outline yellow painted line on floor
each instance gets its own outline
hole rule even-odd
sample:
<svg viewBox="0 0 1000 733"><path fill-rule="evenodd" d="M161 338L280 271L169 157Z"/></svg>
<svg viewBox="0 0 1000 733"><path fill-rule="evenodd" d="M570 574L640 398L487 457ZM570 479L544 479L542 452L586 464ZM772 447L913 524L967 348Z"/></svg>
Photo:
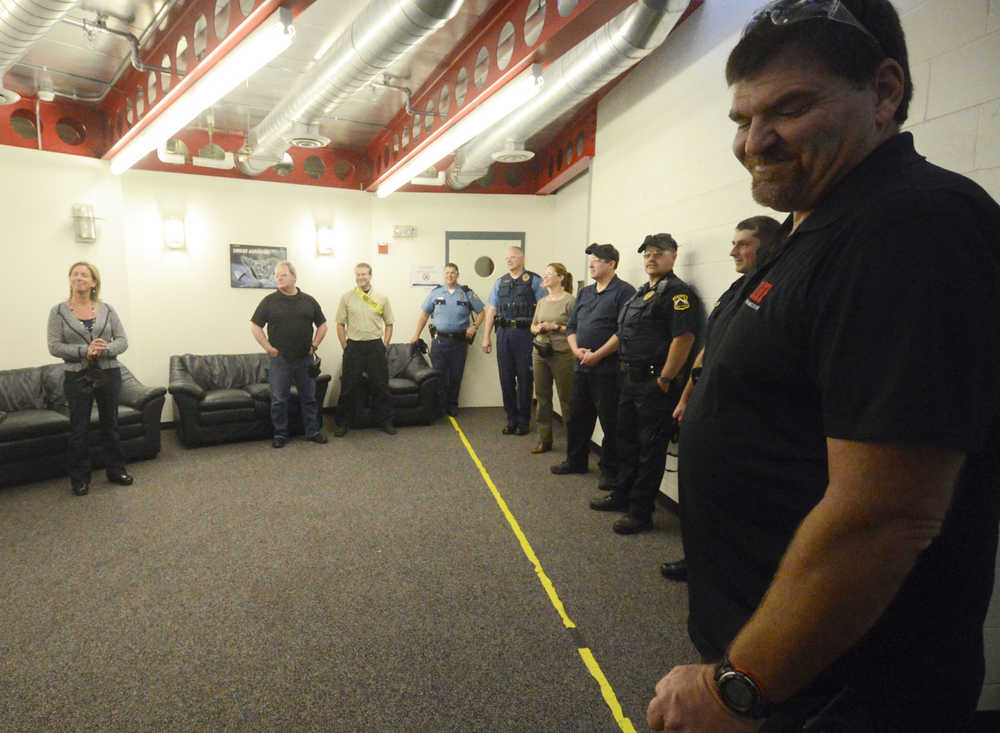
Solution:
<svg viewBox="0 0 1000 733"><path fill-rule="evenodd" d="M534 567L538 578L556 611L567 629L575 629L576 625L568 616L552 582L544 571L534 551L502 496L454 417L448 418L480 473L511 528L525 555ZM603 697L620 729L626 733L637 733L629 718L625 717L617 697L589 648L581 646L578 651L585 665L598 684Z"/></svg>

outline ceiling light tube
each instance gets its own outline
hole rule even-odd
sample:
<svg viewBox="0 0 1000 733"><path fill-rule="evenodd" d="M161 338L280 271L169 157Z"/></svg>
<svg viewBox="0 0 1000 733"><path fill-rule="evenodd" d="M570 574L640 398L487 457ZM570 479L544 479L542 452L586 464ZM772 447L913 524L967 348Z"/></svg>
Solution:
<svg viewBox="0 0 1000 733"><path fill-rule="evenodd" d="M520 74L432 141L408 162L396 171L377 187L376 194L380 199L386 197L481 133L488 129L539 93L543 83L540 64L533 64L530 68Z"/></svg>
<svg viewBox="0 0 1000 733"><path fill-rule="evenodd" d="M116 154L111 159L111 173L121 174L185 126L205 109L211 106L289 47L295 36L290 9L282 7L278 9L167 107Z"/></svg>

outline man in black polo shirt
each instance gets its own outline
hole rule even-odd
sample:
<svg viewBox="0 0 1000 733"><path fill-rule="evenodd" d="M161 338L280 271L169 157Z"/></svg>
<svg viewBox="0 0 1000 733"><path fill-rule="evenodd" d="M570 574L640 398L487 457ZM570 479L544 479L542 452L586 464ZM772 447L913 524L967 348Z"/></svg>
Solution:
<svg viewBox="0 0 1000 733"><path fill-rule="evenodd" d="M1000 207L970 180L929 164L914 151L911 134L899 132L911 93L905 42L897 14L887 0L780 1L753 16L727 63L737 157L752 174L752 195L760 203L788 213L781 251L752 274L714 323L710 358L684 415L679 476L687 496L682 530L689 567L689 631L703 659L720 663L677 667L658 683L646 716L653 729L720 732L758 730L762 716L787 717L828 705L821 717L841 720L838 730L949 733L967 728L984 678L983 624L992 588L997 547L1000 456L1000 331L991 323L1000 286Z"/></svg>
<svg viewBox="0 0 1000 733"><path fill-rule="evenodd" d="M271 358L268 373L271 401L271 417L274 430L272 444L274 448L282 448L289 440L288 419L288 401L293 381L297 388L306 439L318 443L326 443L328 438L320 431L319 406L315 397L315 381L308 373L314 356L328 329L322 309L314 298L297 288L295 268L290 262L281 262L275 268L275 278L279 289L262 299L251 319L251 330L254 337Z"/></svg>
<svg viewBox="0 0 1000 733"><path fill-rule="evenodd" d="M567 427L567 456L564 462L551 467L553 474L584 473L588 471L589 446L596 422L600 418L603 435L601 455L599 461L600 475L599 488L610 489L615 485L618 473L616 434L617 430L618 376L618 313L635 291L631 285L617 277L616 271L619 261L619 251L610 244L593 243L586 248L589 274L595 283L580 289L566 328L567 340L577 361L574 367L575 377Z"/></svg>

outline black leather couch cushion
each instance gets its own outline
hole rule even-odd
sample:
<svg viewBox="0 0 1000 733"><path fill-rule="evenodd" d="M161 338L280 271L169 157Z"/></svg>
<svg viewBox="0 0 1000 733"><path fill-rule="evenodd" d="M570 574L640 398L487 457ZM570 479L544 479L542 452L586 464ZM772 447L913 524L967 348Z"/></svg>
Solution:
<svg viewBox="0 0 1000 733"><path fill-rule="evenodd" d="M48 408L45 392L42 381L42 370L35 367L4 371L3 380L0 384L0 410L10 413L25 410L43 410Z"/></svg>
<svg viewBox="0 0 1000 733"><path fill-rule="evenodd" d="M196 355L188 354L181 357L188 372L197 384L207 390L234 389L242 389L251 384L267 383L267 368L266 355L260 354L214 355Z"/></svg>
<svg viewBox="0 0 1000 733"><path fill-rule="evenodd" d="M0 441L9 441L25 438L32 438L49 435L68 434L70 430L70 422L68 418L54 411L43 409L25 409L14 412L10 412L4 422L0 424Z"/></svg>
<svg viewBox="0 0 1000 733"><path fill-rule="evenodd" d="M218 410L228 410L246 408L252 408L252 397L248 392L242 389L214 389L207 392L204 398L201 402L201 411L206 412Z"/></svg>

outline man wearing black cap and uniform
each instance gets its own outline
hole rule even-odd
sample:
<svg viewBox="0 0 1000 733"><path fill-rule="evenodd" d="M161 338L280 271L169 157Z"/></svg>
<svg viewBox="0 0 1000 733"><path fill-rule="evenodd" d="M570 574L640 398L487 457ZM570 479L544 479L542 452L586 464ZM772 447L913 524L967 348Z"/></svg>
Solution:
<svg viewBox="0 0 1000 733"><path fill-rule="evenodd" d="M668 234L648 235L639 247L649 279L624 306L619 316L618 333L622 383L617 416L619 473L611 494L591 500L590 508L601 511L622 511L628 513L614 523L613 530L620 534L631 534L651 528L654 504L664 473L667 449L673 426L672 412L682 391L690 364L696 352L694 346L701 328L702 310L700 301L692 289L672 272L677 253L677 242Z"/></svg>
<svg viewBox="0 0 1000 733"><path fill-rule="evenodd" d="M575 377L567 426L567 456L565 461L552 467L553 474L587 473L589 446L596 422L599 417L604 435L599 463L600 477L599 489L613 489L618 475L617 439L618 371L618 316L623 306L635 293L635 288L615 275L620 257L617 249L610 244L593 243L587 247L589 273L595 284L581 288L567 325L567 340L577 361L574 367Z"/></svg>

